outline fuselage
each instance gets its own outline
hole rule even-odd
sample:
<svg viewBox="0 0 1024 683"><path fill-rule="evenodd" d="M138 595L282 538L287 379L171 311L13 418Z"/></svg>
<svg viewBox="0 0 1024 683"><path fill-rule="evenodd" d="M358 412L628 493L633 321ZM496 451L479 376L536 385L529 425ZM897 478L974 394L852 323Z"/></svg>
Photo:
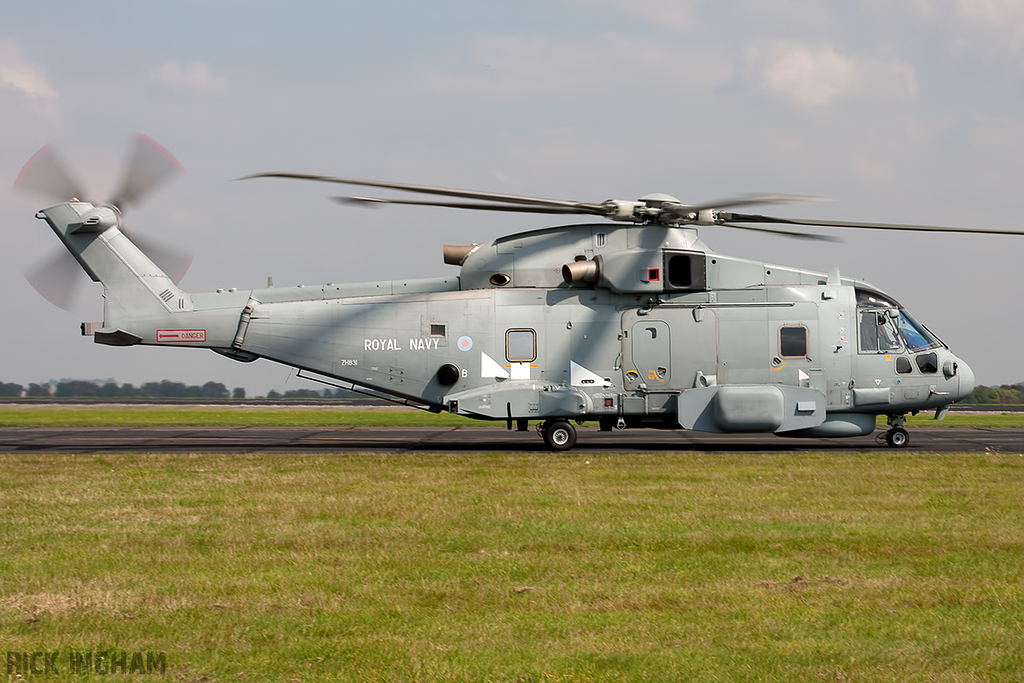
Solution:
<svg viewBox="0 0 1024 683"><path fill-rule="evenodd" d="M559 418L599 421L603 427L642 426L841 437L871 432L876 414L896 415L942 408L968 395L975 385L971 369L894 300L875 286L841 277L837 269L821 273L714 254L691 229L651 225L583 225L548 228L454 250L461 272L446 278L189 293L179 289L113 225L87 220L94 206L68 202L41 212L86 270L105 285L104 321L84 328L101 343L210 348L236 360L271 359L372 393L410 400L435 410L513 422Z"/></svg>

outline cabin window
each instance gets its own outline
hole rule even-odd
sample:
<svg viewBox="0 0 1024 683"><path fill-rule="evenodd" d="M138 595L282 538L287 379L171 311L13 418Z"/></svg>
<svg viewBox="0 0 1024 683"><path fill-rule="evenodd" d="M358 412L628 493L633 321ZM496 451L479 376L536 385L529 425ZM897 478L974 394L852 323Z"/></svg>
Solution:
<svg viewBox="0 0 1024 683"><path fill-rule="evenodd" d="M805 357L807 354L807 331L805 327L801 326L788 326L780 328L780 354L784 357Z"/></svg>
<svg viewBox="0 0 1024 683"><path fill-rule="evenodd" d="M506 359L510 362L530 362L536 359L537 355L536 348L536 332L532 329L511 329L506 332Z"/></svg>
<svg viewBox="0 0 1024 683"><path fill-rule="evenodd" d="M443 324L430 324L430 336L435 337L444 337L446 334L446 326Z"/></svg>

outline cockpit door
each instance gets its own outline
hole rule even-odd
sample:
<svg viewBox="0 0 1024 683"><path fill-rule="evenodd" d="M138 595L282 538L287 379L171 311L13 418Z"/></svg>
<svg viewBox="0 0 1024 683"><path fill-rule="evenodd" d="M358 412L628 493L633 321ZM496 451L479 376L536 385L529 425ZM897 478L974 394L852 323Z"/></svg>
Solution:
<svg viewBox="0 0 1024 683"><path fill-rule="evenodd" d="M852 289L845 287L837 287L833 289L826 289L822 300L818 306L819 319L820 367L823 375L812 373L811 386L825 392L827 410L851 406L852 357L857 353L857 333L856 308Z"/></svg>

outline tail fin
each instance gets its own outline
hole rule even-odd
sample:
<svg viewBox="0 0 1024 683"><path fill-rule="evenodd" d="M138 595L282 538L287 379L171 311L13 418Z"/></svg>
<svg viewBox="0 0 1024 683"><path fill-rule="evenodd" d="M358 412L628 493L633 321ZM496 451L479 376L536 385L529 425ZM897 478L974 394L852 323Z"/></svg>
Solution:
<svg viewBox="0 0 1024 683"><path fill-rule="evenodd" d="M143 337L131 330L151 329L173 313L193 310L191 297L186 293L119 229L119 218L116 210L107 206L96 207L86 202L71 201L38 212L37 217L44 218L88 275L105 286L104 319L102 329L95 330L97 342L121 345L139 343Z"/></svg>

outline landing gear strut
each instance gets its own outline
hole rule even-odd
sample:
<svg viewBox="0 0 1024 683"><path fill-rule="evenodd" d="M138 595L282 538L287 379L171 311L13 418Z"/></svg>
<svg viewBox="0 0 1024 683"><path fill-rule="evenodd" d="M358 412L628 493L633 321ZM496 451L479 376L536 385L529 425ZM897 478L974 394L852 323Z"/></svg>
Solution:
<svg viewBox="0 0 1024 683"><path fill-rule="evenodd" d="M904 448L908 445L910 440L908 431L903 427L904 421L904 415L889 415L887 421L891 428L885 434L886 444L891 448Z"/></svg>
<svg viewBox="0 0 1024 683"><path fill-rule="evenodd" d="M577 433L575 428L567 420L560 419L550 419L546 421L541 425L539 430L546 444L550 449L558 451L563 451L571 449L575 445L577 438Z"/></svg>

